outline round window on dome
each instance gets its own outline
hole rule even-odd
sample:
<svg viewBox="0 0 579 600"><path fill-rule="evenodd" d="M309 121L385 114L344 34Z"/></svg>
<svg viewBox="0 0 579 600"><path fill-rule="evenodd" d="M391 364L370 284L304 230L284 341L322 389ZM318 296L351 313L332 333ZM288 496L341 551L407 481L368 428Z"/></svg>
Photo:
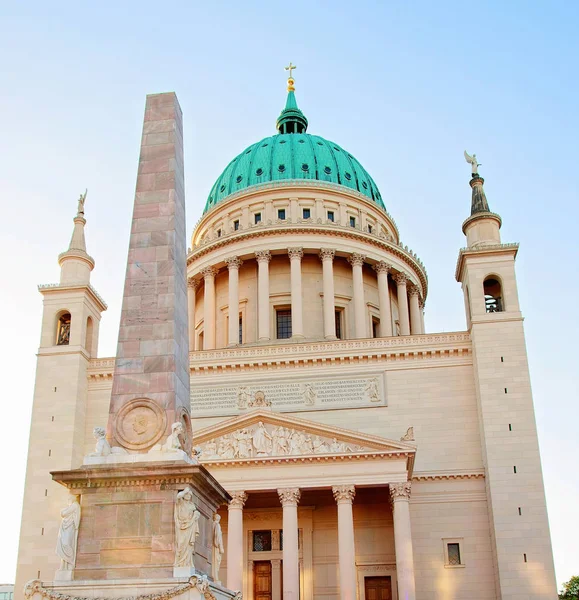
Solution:
<svg viewBox="0 0 579 600"><path fill-rule="evenodd" d="M323 143L319 141L316 143L320 146L323 146Z"/></svg>
<svg viewBox="0 0 579 600"><path fill-rule="evenodd" d="M258 177L262 175L263 175L263 170L262 168L258 168L255 173Z"/></svg>
<svg viewBox="0 0 579 600"><path fill-rule="evenodd" d="M297 141L301 144L305 143L306 142L302 139L301 139Z"/></svg>
<svg viewBox="0 0 579 600"><path fill-rule="evenodd" d="M345 172L344 174L345 178L349 181L351 180L352 176L349 172Z"/></svg>
<svg viewBox="0 0 579 600"><path fill-rule="evenodd" d="M238 175L236 179L236 181L238 184L242 181L243 177L240 175Z"/></svg>
<svg viewBox="0 0 579 600"><path fill-rule="evenodd" d="M282 140L278 143L283 144L287 143L286 142L285 140Z"/></svg>
<svg viewBox="0 0 579 600"><path fill-rule="evenodd" d="M336 146L333 146L334 150L338 152L341 150Z"/></svg>
<svg viewBox="0 0 579 600"><path fill-rule="evenodd" d="M305 163L301 165L301 167L302 171L307 172L309 171L309 165Z"/></svg>
<svg viewBox="0 0 579 600"><path fill-rule="evenodd" d="M278 167L278 171L282 173L285 172L286 168L284 164L280 164Z"/></svg>
<svg viewBox="0 0 579 600"><path fill-rule="evenodd" d="M332 171L330 167L329 166L325 166L324 168L324 172L329 175Z"/></svg>
<svg viewBox="0 0 579 600"><path fill-rule="evenodd" d="M221 185L220 189L219 190L221 193L225 191L226 187L225 185Z"/></svg>
<svg viewBox="0 0 579 600"><path fill-rule="evenodd" d="M364 189L368 189L368 185L365 181L361 183L363 184L362 185Z"/></svg>
<svg viewBox="0 0 579 600"><path fill-rule="evenodd" d="M263 143L261 147L267 147L268 145L268 143Z"/></svg>
<svg viewBox="0 0 579 600"><path fill-rule="evenodd" d="M251 148L249 149L244 153L247 154L251 153Z"/></svg>

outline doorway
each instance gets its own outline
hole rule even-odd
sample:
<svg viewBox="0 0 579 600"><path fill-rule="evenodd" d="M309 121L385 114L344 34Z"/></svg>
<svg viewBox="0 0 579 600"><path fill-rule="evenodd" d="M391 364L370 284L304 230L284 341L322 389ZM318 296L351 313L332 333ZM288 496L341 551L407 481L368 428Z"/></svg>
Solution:
<svg viewBox="0 0 579 600"><path fill-rule="evenodd" d="M375 577L364 577L365 595L365 600L392 600L392 585L390 576L377 576Z"/></svg>
<svg viewBox="0 0 579 600"><path fill-rule="evenodd" d="M254 590L253 599L256 600L272 600L272 570L270 561L255 561L253 571Z"/></svg>

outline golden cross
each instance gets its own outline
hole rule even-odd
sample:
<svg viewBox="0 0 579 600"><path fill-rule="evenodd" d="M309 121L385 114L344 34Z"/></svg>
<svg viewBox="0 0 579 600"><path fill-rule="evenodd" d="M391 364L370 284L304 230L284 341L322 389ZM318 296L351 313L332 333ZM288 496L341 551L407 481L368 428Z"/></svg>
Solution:
<svg viewBox="0 0 579 600"><path fill-rule="evenodd" d="M289 71L289 77L292 78L292 70L296 69L297 67L294 65L293 65L291 61L290 62L289 66L287 66L286 65L285 70Z"/></svg>

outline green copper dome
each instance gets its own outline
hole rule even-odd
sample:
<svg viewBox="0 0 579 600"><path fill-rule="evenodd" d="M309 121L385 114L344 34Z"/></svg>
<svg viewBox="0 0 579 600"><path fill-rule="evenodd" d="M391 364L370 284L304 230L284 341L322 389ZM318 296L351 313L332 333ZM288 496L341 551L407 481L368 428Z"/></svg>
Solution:
<svg viewBox="0 0 579 600"><path fill-rule="evenodd" d="M308 121L297 106L293 89L293 80L289 80L287 104L277 121L278 134L263 139L247 148L230 162L213 186L204 209L204 214L232 194L257 185L283 181L312 180L340 185L359 192L375 202L380 208L385 209L379 190L371 177L358 161L348 152L336 144L321 137L306 133Z"/></svg>

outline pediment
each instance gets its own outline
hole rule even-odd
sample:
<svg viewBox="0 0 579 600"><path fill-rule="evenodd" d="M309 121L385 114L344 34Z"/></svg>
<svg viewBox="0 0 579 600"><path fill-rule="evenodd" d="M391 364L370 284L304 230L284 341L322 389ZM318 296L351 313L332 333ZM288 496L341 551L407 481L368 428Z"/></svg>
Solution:
<svg viewBox="0 0 579 600"><path fill-rule="evenodd" d="M200 462L206 464L219 464L242 461L283 461L337 459L406 456L410 464L413 463L416 445L408 441L397 441L318 423L284 414L275 413L267 409L257 409L244 415L227 420L196 432L193 437L193 444L201 450Z"/></svg>

